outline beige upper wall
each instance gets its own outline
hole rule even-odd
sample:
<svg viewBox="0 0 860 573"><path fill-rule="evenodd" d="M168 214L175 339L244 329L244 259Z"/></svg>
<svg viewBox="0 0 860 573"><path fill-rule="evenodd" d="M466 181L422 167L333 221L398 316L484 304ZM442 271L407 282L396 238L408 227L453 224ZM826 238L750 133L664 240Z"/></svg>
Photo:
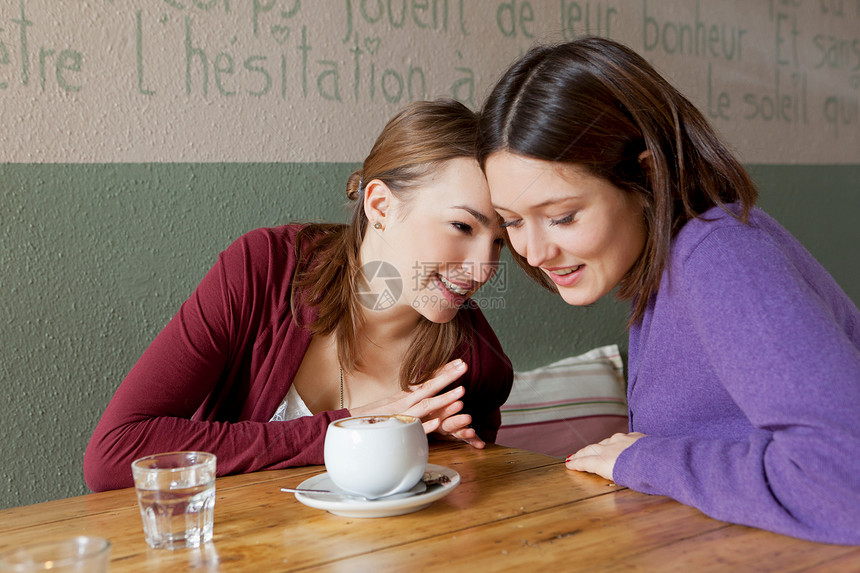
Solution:
<svg viewBox="0 0 860 573"><path fill-rule="evenodd" d="M568 40L579 34L596 33L628 43L666 73L708 115L747 163L857 163L860 159L860 0L594 0L39 0L0 0L0 162L135 162L360 161L387 118L407 100L452 95L476 108L505 66L535 42Z"/></svg>

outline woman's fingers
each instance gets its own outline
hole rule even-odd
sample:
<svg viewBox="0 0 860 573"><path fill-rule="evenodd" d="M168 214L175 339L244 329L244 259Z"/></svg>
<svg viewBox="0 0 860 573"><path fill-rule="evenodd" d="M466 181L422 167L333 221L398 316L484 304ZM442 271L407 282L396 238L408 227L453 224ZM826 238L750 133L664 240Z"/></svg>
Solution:
<svg viewBox="0 0 860 573"><path fill-rule="evenodd" d="M423 383L411 389L411 393L417 402L421 400L435 395L459 378L466 372L467 366L460 358L447 364L435 372L433 376Z"/></svg>
<svg viewBox="0 0 860 573"><path fill-rule="evenodd" d="M442 394L423 399L416 403L405 411L404 414L411 415L422 419L438 412L440 412L447 408L452 408L458 411L463 407L461 402L459 406L455 403L464 395L465 390L461 385L451 390ZM438 415L432 417L439 417Z"/></svg>
<svg viewBox="0 0 860 573"><path fill-rule="evenodd" d="M483 443L477 436L476 431L468 425L471 423L471 417L463 414L464 418L456 420L457 424L457 427L449 431L445 431L447 420L443 422L442 426L443 432L459 440L470 442L476 440Z"/></svg>
<svg viewBox="0 0 860 573"><path fill-rule="evenodd" d="M458 359L445 365L436 372L434 376L413 390L413 396L415 403L404 413L418 417L422 419L425 433L429 434L435 432L453 436L455 432L460 432L471 423L471 417L465 414L457 415L462 409L464 405L460 399L465 393L464 387L459 386L442 394L437 393L462 376L467 369L466 365L462 360ZM465 438L472 439L471 434L466 433Z"/></svg>
<svg viewBox="0 0 860 573"><path fill-rule="evenodd" d="M353 416L376 414L407 414L421 419L426 433L438 431L444 422L463 408L463 404L460 400L465 393L464 387L459 386L441 394L438 393L452 384L466 372L468 366L460 359L456 359L437 370L430 379L385 400L352 408L350 412ZM449 423L448 428L454 427Z"/></svg>
<svg viewBox="0 0 860 573"><path fill-rule="evenodd" d="M472 420L471 416L467 414L457 414L455 415L440 415L442 421L437 433L446 438L453 439L465 442L475 448L480 449L485 447L485 442L479 438L476 431L470 427Z"/></svg>
<svg viewBox="0 0 860 573"><path fill-rule="evenodd" d="M483 449L487 444L482 440L475 434L474 436L470 437L462 437L458 439L460 439L476 449Z"/></svg>
<svg viewBox="0 0 860 573"><path fill-rule="evenodd" d="M453 431L455 428L456 421L452 423L446 423L448 419L455 417L457 420L457 414L462 411L464 405L462 401L457 400L436 411L429 414L430 416L437 417L444 421L442 429L446 431ZM472 422L469 416L469 420L465 425ZM469 415L463 414L464 417Z"/></svg>
<svg viewBox="0 0 860 573"><path fill-rule="evenodd" d="M639 439L646 436L641 433L636 432L628 434L619 433L603 440L597 444L588 445L570 456L566 460L566 465L568 469L593 473L600 475L607 479L612 479L615 464L620 454Z"/></svg>
<svg viewBox="0 0 860 573"><path fill-rule="evenodd" d="M425 434L431 434L439 428L441 424L441 420L438 418L432 418L422 423L424 430Z"/></svg>
<svg viewBox="0 0 860 573"><path fill-rule="evenodd" d="M468 414L457 414L455 413L448 416L440 416L443 420L440 429L444 433L452 435L465 429L468 429L470 424L472 423L472 417Z"/></svg>

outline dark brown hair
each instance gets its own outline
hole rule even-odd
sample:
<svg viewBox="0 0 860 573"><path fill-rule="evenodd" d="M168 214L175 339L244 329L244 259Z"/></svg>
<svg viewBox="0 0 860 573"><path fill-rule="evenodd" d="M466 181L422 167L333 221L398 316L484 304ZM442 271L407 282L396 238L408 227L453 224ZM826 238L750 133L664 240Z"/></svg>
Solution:
<svg viewBox="0 0 860 573"><path fill-rule="evenodd" d="M314 334L336 334L339 364L348 372L361 363L356 344L363 317L359 294L364 279L358 254L369 224L363 206L364 187L373 179L382 180L407 207L411 193L420 192L421 184L445 161L460 157L475 158L476 114L457 101L442 99L409 103L387 123L361 167L348 178L347 197L355 202L349 225L317 224L305 226L297 236L295 247L297 264L292 289L293 314L298 299L316 308L318 317L308 326ZM423 382L438 368L448 362L457 348L467 340L467 323L460 312L451 322L438 324L421 317L400 370L401 386Z"/></svg>
<svg viewBox="0 0 860 573"><path fill-rule="evenodd" d="M638 194L644 207L647 235L643 253L620 283L618 298L635 300L630 325L640 321L650 297L656 293L668 258L671 239L685 223L713 207L739 201L741 205L741 221L745 221L758 196L753 181L701 113L642 57L622 44L603 38L589 37L558 45L534 47L504 73L484 105L479 126L478 159L483 169L488 155L502 150L532 158L576 165L630 193ZM553 292L557 290L551 281L514 252L515 258L531 277ZM645 150L651 155L645 161L638 160Z"/></svg>

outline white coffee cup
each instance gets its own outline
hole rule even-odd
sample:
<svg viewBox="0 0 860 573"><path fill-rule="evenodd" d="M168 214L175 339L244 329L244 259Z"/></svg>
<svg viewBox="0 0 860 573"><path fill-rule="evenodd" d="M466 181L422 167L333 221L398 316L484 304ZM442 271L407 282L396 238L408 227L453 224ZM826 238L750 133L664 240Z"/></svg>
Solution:
<svg viewBox="0 0 860 573"><path fill-rule="evenodd" d="M407 491L420 482L426 467L428 456L428 442L420 419L403 415L353 417L337 420L329 424L324 445L324 459L329 478L339 488L347 492L373 499Z"/></svg>

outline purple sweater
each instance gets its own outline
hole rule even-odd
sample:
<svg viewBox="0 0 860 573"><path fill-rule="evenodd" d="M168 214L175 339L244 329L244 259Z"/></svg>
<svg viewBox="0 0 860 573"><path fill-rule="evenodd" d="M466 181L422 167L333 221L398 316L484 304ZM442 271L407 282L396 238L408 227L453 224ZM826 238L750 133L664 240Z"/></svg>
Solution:
<svg viewBox="0 0 860 573"><path fill-rule="evenodd" d="M143 354L116 392L94 432L84 457L85 480L94 491L133 486L130 464L136 458L155 452L194 449L216 453L218 475L323 463L323 443L328 422L350 415L347 410L327 411L283 422L268 422L288 390L311 341L310 332L298 324L290 309L291 278L295 267L293 243L300 226L291 225L248 232L225 250L188 300ZM511 365L485 318L477 308L465 308L461 311L471 327L470 342L455 354L469 365L468 371L454 384L465 386L464 410L472 415L474 429L483 440L493 442L500 423L500 408L509 394L513 376ZM298 304L297 311L306 325L315 315L312 308Z"/></svg>
<svg viewBox="0 0 860 573"><path fill-rule="evenodd" d="M641 492L670 496L717 519L756 527L810 540L841 544L860 544L860 312L829 275L789 232L757 208L746 226L716 207L684 226L673 241L670 262L640 324L630 330L628 394L631 430L648 434L622 453L614 469L614 481Z"/></svg>

